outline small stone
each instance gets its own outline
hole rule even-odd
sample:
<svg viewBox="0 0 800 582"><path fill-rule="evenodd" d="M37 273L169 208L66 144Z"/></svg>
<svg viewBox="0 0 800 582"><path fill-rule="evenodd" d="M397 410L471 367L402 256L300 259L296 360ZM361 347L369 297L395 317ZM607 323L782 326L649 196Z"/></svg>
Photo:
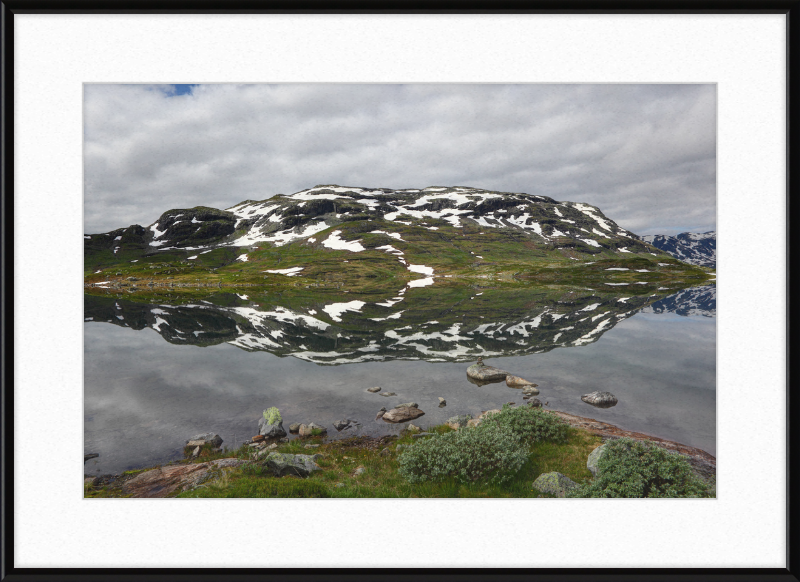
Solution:
<svg viewBox="0 0 800 582"><path fill-rule="evenodd" d="M506 382L507 386L514 388L522 388L527 386L536 387L536 384L520 377L511 375L506 376Z"/></svg>
<svg viewBox="0 0 800 582"><path fill-rule="evenodd" d="M319 433L316 436L321 436L327 433L327 429L325 427L314 424L312 421L309 425L301 424L299 431L300 436L315 436L313 433L315 432Z"/></svg>
<svg viewBox="0 0 800 582"><path fill-rule="evenodd" d="M536 408L542 407L543 403L537 398L533 398L528 401L529 406L534 407L538 407Z"/></svg>
<svg viewBox="0 0 800 582"><path fill-rule="evenodd" d="M273 443L265 447L265 450L273 450L278 448L278 444L277 443Z"/></svg>
<svg viewBox="0 0 800 582"><path fill-rule="evenodd" d="M364 473L365 472L365 468L363 466L359 466L361 467L356 468L353 474L353 476L358 476Z"/></svg>
<svg viewBox="0 0 800 582"><path fill-rule="evenodd" d="M381 391L381 387L370 387L372 388L367 388L367 392L373 393L377 393Z"/></svg>
<svg viewBox="0 0 800 582"><path fill-rule="evenodd" d="M222 444L223 440L218 434L210 433L205 433L194 436L187 441L186 442L185 446L190 447L209 445L213 447L218 447Z"/></svg>
<svg viewBox="0 0 800 582"><path fill-rule="evenodd" d="M441 397L438 397L439 403L439 408L447 406L445 405L447 404L445 399Z"/></svg>
<svg viewBox="0 0 800 582"><path fill-rule="evenodd" d="M358 421L354 420L347 419L345 420L340 420L333 423L334 428L338 431L342 431L342 430L355 427L359 425Z"/></svg>
<svg viewBox="0 0 800 582"><path fill-rule="evenodd" d="M197 446L192 452L191 456L194 458L198 457L200 453L201 447L199 446Z"/></svg>
<svg viewBox="0 0 800 582"><path fill-rule="evenodd" d="M262 435L255 435L257 436L253 436L252 439L253 442L257 442L264 441L266 437Z"/></svg>
<svg viewBox="0 0 800 582"><path fill-rule="evenodd" d="M381 419L386 411L386 407L382 407L378 412L375 418L375 420L377 420Z"/></svg>
<svg viewBox="0 0 800 582"><path fill-rule="evenodd" d="M396 396L396 393L392 392L387 392L385 393L381 393L380 395L384 397Z"/></svg>
<svg viewBox="0 0 800 582"><path fill-rule="evenodd" d="M301 425L300 423L294 423L290 425L289 426L289 432L293 434L294 434L298 433Z"/></svg>
<svg viewBox="0 0 800 582"><path fill-rule="evenodd" d="M449 418L446 422L450 428L456 430L467 425L468 421L472 419L472 416L468 414L464 415L460 415Z"/></svg>
<svg viewBox="0 0 800 582"><path fill-rule="evenodd" d="M527 386L522 389L523 396L524 395L528 395L527 396L533 395L537 395L541 392L536 388L535 384L531 386Z"/></svg>
<svg viewBox="0 0 800 582"><path fill-rule="evenodd" d="M278 440L279 443L288 443L289 441L290 440L286 437L283 437Z"/></svg>
<svg viewBox="0 0 800 582"><path fill-rule="evenodd" d="M304 445L305 450L306 449L310 449L317 448L321 445L317 444L308 444Z"/></svg>
<svg viewBox="0 0 800 582"><path fill-rule="evenodd" d="M410 424L405 428L410 432L414 433L418 432L421 432L422 429L412 424Z"/></svg>

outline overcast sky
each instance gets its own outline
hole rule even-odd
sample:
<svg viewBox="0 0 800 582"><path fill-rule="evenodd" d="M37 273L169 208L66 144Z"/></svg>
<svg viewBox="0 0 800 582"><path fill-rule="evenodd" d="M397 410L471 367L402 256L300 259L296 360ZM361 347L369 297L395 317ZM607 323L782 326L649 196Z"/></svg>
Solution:
<svg viewBox="0 0 800 582"><path fill-rule="evenodd" d="M133 224L151 225L165 210L203 205L224 209L246 199L262 200L278 193L288 194L320 184L397 188L457 185L544 195L563 201L585 202L596 206L623 227L641 235L707 231L716 229L716 89L714 85L349 85L326 84L242 85L85 85L85 233L98 233Z"/></svg>

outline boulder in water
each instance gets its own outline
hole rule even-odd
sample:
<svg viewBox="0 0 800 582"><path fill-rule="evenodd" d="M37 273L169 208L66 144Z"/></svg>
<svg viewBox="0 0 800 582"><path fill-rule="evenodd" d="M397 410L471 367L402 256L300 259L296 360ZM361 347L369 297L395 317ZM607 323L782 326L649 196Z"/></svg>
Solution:
<svg viewBox="0 0 800 582"><path fill-rule="evenodd" d="M479 360L479 362L468 367L467 370L467 376L470 382L480 385L491 383L500 382L506 379L509 374L505 371L494 367L483 364L482 360Z"/></svg>
<svg viewBox="0 0 800 582"><path fill-rule="evenodd" d="M591 393L581 396L581 400L596 407L603 408L614 407L618 402L617 398L609 392L604 392L596 391Z"/></svg>
<svg viewBox="0 0 800 582"><path fill-rule="evenodd" d="M384 421L394 423L398 423L413 420L425 414L425 413L418 408L408 407L396 407L384 413L383 418Z"/></svg>
<svg viewBox="0 0 800 582"><path fill-rule="evenodd" d="M259 424L258 434L262 435L266 438L278 438L285 437L287 433L283 427L281 415L277 407L272 407L263 411Z"/></svg>

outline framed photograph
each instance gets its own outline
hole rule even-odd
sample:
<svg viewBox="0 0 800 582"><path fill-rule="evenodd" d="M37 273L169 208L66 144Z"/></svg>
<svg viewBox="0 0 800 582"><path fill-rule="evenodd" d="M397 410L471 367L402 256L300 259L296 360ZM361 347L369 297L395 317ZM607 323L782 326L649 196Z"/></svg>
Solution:
<svg viewBox="0 0 800 582"><path fill-rule="evenodd" d="M354 575L397 570L481 578L486 570L552 579L616 577L797 578L789 550L797 537L789 512L791 464L787 351L788 176L792 3L680 12L585 10L456 13L229 12L70 10L3 4L4 187L4 578L86 576L230 575ZM363 537L363 530L396 523L400 531Z"/></svg>

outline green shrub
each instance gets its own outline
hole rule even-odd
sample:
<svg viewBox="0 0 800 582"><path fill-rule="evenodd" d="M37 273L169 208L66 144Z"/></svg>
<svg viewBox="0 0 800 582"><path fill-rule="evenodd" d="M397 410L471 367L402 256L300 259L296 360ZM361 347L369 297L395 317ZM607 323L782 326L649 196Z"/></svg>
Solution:
<svg viewBox="0 0 800 582"><path fill-rule="evenodd" d="M506 404L499 413L485 417L477 429L484 430L490 426L500 426L507 429L520 438L523 443L530 444L546 441L558 443L563 443L567 441L568 424L560 418L539 408L529 407L513 407Z"/></svg>
<svg viewBox="0 0 800 582"><path fill-rule="evenodd" d="M653 498L674 497L707 497L707 485L693 472L689 463L684 457L652 444L627 438L624 438L606 443L606 450L598 462L598 474L593 481L583 483L567 496L572 497L617 497L638 498L649 497Z"/></svg>
<svg viewBox="0 0 800 582"><path fill-rule="evenodd" d="M263 416L268 424L274 424L282 422L282 418L280 414L279 409L275 407L271 407L263 411Z"/></svg>
<svg viewBox="0 0 800 582"><path fill-rule="evenodd" d="M451 477L463 483L480 480L501 483L511 479L527 460L527 452L519 438L506 428L496 426L487 426L481 430L473 429L464 429L430 437L405 449L398 459L400 475L411 483L416 483L428 480L436 481Z"/></svg>

